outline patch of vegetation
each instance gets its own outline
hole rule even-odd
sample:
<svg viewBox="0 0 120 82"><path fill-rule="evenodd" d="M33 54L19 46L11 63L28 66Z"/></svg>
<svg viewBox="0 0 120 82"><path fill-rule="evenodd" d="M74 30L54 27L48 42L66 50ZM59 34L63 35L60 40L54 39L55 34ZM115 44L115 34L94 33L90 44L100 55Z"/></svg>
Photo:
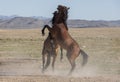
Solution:
<svg viewBox="0 0 120 82"><path fill-rule="evenodd" d="M75 29L71 28L70 30L69 28L69 32L73 38L77 41L81 48L86 51L89 56L89 60L87 65L90 66L96 67L100 69L99 72L99 73L104 74L120 74L120 54L120 28L78 28L80 29L76 28ZM9 58L13 58L11 57L18 58L26 58L24 57L31 58L37 58L41 59L41 54L43 46L43 43L47 35L47 32L44 38L43 36L42 36L39 29L31 29L27 30L23 29L24 30L4 30L0 31L0 57ZM67 59L66 60L66 55L64 55L64 60L62 61L67 61L63 64L69 63ZM58 60L59 60L59 56L61 55L58 55L57 60L58 65L60 64ZM77 63L79 62L80 64L81 60L79 58L78 59ZM64 50L64 54L66 53ZM60 54L60 52L58 53ZM63 69L65 69L64 67Z"/></svg>

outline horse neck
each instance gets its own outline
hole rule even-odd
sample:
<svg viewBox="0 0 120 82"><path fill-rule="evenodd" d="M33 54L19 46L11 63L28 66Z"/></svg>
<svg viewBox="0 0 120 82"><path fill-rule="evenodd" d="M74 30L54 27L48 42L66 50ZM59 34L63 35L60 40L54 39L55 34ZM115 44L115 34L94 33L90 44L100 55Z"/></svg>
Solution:
<svg viewBox="0 0 120 82"><path fill-rule="evenodd" d="M65 32L65 34L67 30L65 25L63 24L65 23L58 23L60 24L56 24L55 27L56 28L58 32Z"/></svg>
<svg viewBox="0 0 120 82"><path fill-rule="evenodd" d="M54 24L58 24L63 23L68 31L66 20L67 20L67 19L65 15L62 14L58 15L55 19L55 20Z"/></svg>

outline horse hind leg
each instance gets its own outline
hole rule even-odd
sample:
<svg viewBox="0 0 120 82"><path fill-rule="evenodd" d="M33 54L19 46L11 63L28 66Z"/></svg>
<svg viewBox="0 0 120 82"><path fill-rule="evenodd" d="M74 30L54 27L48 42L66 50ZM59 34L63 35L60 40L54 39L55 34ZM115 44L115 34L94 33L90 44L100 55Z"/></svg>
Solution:
<svg viewBox="0 0 120 82"><path fill-rule="evenodd" d="M53 57L52 68L53 72L54 70L54 66L56 58L56 55L54 55Z"/></svg>
<svg viewBox="0 0 120 82"><path fill-rule="evenodd" d="M50 64L51 60L51 57L49 53L47 56L47 60L46 64L44 68L44 70L46 70Z"/></svg>
<svg viewBox="0 0 120 82"><path fill-rule="evenodd" d="M53 72L54 70L54 66L56 59L58 52L58 48L55 49L54 47L53 53L53 57L52 68Z"/></svg>
<svg viewBox="0 0 120 82"><path fill-rule="evenodd" d="M42 62L43 64L42 73L44 73L45 65L44 67L45 63L45 55L42 55Z"/></svg>
<svg viewBox="0 0 120 82"><path fill-rule="evenodd" d="M69 56L67 53L67 57L70 63L72 68L71 69L68 75L71 75L74 70L76 66L75 62L75 58L72 57L70 53Z"/></svg>
<svg viewBox="0 0 120 82"><path fill-rule="evenodd" d="M76 67L75 60L73 60L69 59L69 61L72 67L69 73L69 75L71 75L75 68Z"/></svg>
<svg viewBox="0 0 120 82"><path fill-rule="evenodd" d="M47 53L45 49L46 48L43 48L42 53L42 64L43 68L42 69L42 73L44 73L45 67L45 55L47 55Z"/></svg>
<svg viewBox="0 0 120 82"><path fill-rule="evenodd" d="M67 57L70 63L72 68L71 69L69 73L69 75L71 75L75 68L76 67L75 60L79 55L79 48L73 48L71 51L71 49L67 51Z"/></svg>

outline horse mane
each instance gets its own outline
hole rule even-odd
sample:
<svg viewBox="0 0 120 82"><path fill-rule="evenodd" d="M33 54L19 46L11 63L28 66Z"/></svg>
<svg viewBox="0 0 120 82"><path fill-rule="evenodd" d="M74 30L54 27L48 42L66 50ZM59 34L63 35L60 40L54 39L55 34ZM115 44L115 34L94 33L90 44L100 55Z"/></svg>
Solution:
<svg viewBox="0 0 120 82"><path fill-rule="evenodd" d="M56 10L53 14L53 17L51 21L53 25L56 21L56 20L58 12Z"/></svg>

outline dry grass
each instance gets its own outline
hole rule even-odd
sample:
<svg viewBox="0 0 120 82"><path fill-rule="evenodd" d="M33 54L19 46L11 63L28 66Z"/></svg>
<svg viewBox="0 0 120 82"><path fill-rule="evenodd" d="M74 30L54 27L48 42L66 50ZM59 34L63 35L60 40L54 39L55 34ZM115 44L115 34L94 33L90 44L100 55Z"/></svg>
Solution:
<svg viewBox="0 0 120 82"><path fill-rule="evenodd" d="M81 55L76 61L77 65L75 73L73 75L78 77L79 76L86 76L107 75L111 75L113 76L120 75L120 28L116 28L112 27L114 28L71 28L70 27L69 32L74 39L78 42L81 48L87 52L89 56L89 60L87 65L86 66L81 72L80 68L81 69L80 63L82 60ZM43 41L44 41L47 35L47 32L45 37L42 36L40 31L42 31L39 29L21 29L16 30L0 30L0 59L16 58L17 60L17 58L38 59L37 66L38 64L39 66L38 62L42 61L41 60L41 53L43 45ZM56 74L61 74L61 76L64 71L67 71L66 74L70 68L70 65L65 55L64 56L63 62L62 64L59 60L59 55L58 55L56 63L56 70L60 72L56 72ZM83 77L83 82L87 81L88 80L93 78L88 78L86 81ZM66 82L73 82L68 79L66 79ZM103 77L96 77L102 80ZM82 79L80 78L74 82L79 82L79 79ZM61 82L60 78L57 82ZM107 79L103 82L109 81L107 81L108 79ZM104 81L96 81L98 82L102 82ZM50 80L51 78L47 76ZM36 80L32 82L37 82ZM66 53L64 50L64 54ZM3 80L5 81L4 77ZM42 78L42 76L39 77ZM93 81L91 80L90 80L91 82ZM38 79L40 78L35 78ZM96 82L95 79L94 81ZM112 82L111 79L110 81ZM49 81L44 81L47 82ZM50 69L49 67L48 69ZM1 72L1 68L0 70ZM94 78L96 78L95 76ZM55 80L57 80L56 78ZM97 78L96 80L98 80ZM25 82L24 80L23 82ZM28 80L27 82L29 82ZM35 62L34 63L35 65Z"/></svg>

